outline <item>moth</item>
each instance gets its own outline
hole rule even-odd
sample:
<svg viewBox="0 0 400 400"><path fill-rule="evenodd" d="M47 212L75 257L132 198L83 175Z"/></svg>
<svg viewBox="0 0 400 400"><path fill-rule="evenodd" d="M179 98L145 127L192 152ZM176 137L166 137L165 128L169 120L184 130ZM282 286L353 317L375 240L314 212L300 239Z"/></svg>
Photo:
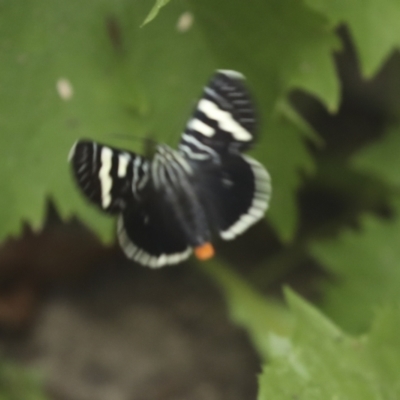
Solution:
<svg viewBox="0 0 400 400"><path fill-rule="evenodd" d="M218 70L205 88L184 130L177 151L162 143L156 146L154 155L151 159L129 151L115 148L89 140L79 140L72 147L69 158L76 183L86 197L104 212L118 216L117 231L119 242L127 257L143 265L155 268L178 263L188 258L193 250L198 259L207 259L215 255L211 236L218 235L225 240L234 239L263 217L269 203L271 194L271 181L268 172L259 162L243 153L253 145L256 138L257 118L255 108L242 74L229 70Z"/></svg>

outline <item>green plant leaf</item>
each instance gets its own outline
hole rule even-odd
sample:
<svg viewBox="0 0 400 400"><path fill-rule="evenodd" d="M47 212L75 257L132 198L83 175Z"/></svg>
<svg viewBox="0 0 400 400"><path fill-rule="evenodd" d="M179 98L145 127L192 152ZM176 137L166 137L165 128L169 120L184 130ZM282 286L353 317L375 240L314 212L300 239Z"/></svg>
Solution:
<svg viewBox="0 0 400 400"><path fill-rule="evenodd" d="M400 306L386 306L379 309L376 313L368 340L369 357L376 373L381 391L384 399L392 399L399 398L400 394L399 378L400 364Z"/></svg>
<svg viewBox="0 0 400 400"><path fill-rule="evenodd" d="M157 15L162 7L163 7L168 4L170 0L156 0L155 4L154 5L147 16L142 25L143 26L148 23L152 21Z"/></svg>
<svg viewBox="0 0 400 400"><path fill-rule="evenodd" d="M0 223L0 239L19 232L23 219L39 230L43 219L45 199L49 196L54 199L64 219L76 214L102 237L109 240L113 235L112 220L88 205L73 184L66 157L74 141L79 138L88 138L141 152L140 141L126 142L115 135L121 133L139 137L151 135L161 141L175 146L193 105L207 79L216 68L239 69L247 75L264 121L255 155L271 170L277 201L273 198L270 212L271 220L283 239L289 240L295 231L297 218L294 194L301 183L299 170L312 170L312 161L302 141L305 126L291 113L282 114L278 107L292 87L302 88L321 98L330 110L337 107L339 91L331 54L338 46L337 38L327 29L326 21L294 0L255 1L250 6L237 0L227 3L221 0L189 3L193 10L174 2L165 7L154 23L139 28L153 2L142 2L102 0L98 2L72 0L55 3L48 0L33 0L29 2L5 2L0 17L0 47L2 54L0 65L0 154L3 160ZM181 15L192 10L194 24L183 32L176 27Z"/></svg>
<svg viewBox="0 0 400 400"><path fill-rule="evenodd" d="M354 338L344 333L312 306L288 290L287 299L296 318L295 330L285 353L275 357L264 368L259 380L260 386L258 400L282 400L305 399L309 400L330 399L355 400L388 400L398 398L400 394L400 387L398 383L400 344L400 307L387 307L378 313L373 328L368 337Z"/></svg>
<svg viewBox="0 0 400 400"><path fill-rule="evenodd" d="M400 270L399 266L400 254L400 220L399 216L400 204L395 204L397 216L390 221L371 216L363 216L360 231L348 230L341 233L338 238L316 242L311 245L311 252L336 278L333 282L326 284L325 297L322 306L323 310L335 321L347 330L353 332L362 332L369 326L375 307L389 302L396 303L400 301Z"/></svg>
<svg viewBox="0 0 400 400"><path fill-rule="evenodd" d="M0 64L0 125L2 134L0 138L0 153L3 160L0 226L0 238L19 231L22 220L27 220L36 228L41 227L46 196L50 195L55 201L62 215L66 217L76 214L105 239L115 234L111 228L113 221L87 204L73 184L67 160L68 151L77 138L88 138L140 151L140 141L127 142L117 138L117 134L131 134L133 138L151 134L161 141L176 144L192 103L215 66L195 29L183 35L174 28L182 9L172 6L159 19L161 24L150 24L144 29L138 29L147 9L147 2L111 1L92 2L75 0L56 3L47 0L35 0L26 4L19 2L4 4L0 18L0 45L3 55ZM60 82L74 90L68 98L56 91Z"/></svg>
<svg viewBox="0 0 400 400"><path fill-rule="evenodd" d="M285 117L281 116L280 118L271 118L266 128L265 140L254 151L254 157L260 160L264 160L272 178L272 199L268 215L270 222L279 233L281 238L285 241L289 241L292 237L297 227L298 221L298 207L295 201L297 190L301 184L301 172L312 173L314 170L314 163L308 151L304 145L304 135L299 132L299 128ZM301 170L295 170L301 166Z"/></svg>
<svg viewBox="0 0 400 400"><path fill-rule="evenodd" d="M352 160L352 165L356 168L379 178L388 184L399 187L400 185L400 156L400 126L397 125L392 127L379 139L357 153Z"/></svg>
<svg viewBox="0 0 400 400"><path fill-rule="evenodd" d="M5 400L23 399L26 400L43 400L47 399L41 386L42 386L40 380L32 371L24 369L9 362L4 360L0 361L0 399Z"/></svg>
<svg viewBox="0 0 400 400"><path fill-rule="evenodd" d="M303 0L309 7L320 12L328 18L335 27L343 23L347 24L349 28L359 53L359 57L362 71L365 77L372 77L380 68L394 50L400 48L400 26L398 22L400 19L400 3L396 0L355 0L351 1L345 0Z"/></svg>
<svg viewBox="0 0 400 400"><path fill-rule="evenodd" d="M253 90L263 107L262 112L267 118L277 105L277 100L281 100L292 88L301 88L319 97L330 110L337 110L339 99L339 88L335 68L332 61L332 51L338 49L340 44L335 35L327 29L327 21L319 15L311 11L300 2L293 0L255 0L249 5L244 6L241 0L232 0L228 2L222 0L205 0L201 2L189 0L192 7L196 22L202 29L209 46L222 67L240 70L253 82Z"/></svg>
<svg viewBox="0 0 400 400"><path fill-rule="evenodd" d="M235 323L247 330L248 333L260 355L265 359L276 353L280 353L286 345L286 337L291 330L292 322L291 317L287 310L275 301L268 300L258 293L239 276L220 262L212 260L205 263L198 264L202 271L206 272L221 288L227 304L231 318Z"/></svg>

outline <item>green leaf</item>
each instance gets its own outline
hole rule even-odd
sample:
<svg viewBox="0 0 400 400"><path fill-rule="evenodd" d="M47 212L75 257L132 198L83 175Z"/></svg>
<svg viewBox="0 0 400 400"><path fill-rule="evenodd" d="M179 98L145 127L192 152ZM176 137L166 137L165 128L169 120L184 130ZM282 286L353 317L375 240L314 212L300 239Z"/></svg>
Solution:
<svg viewBox="0 0 400 400"><path fill-rule="evenodd" d="M292 322L291 317L285 308L274 301L268 300L258 293L252 288L239 276L220 262L212 260L205 263L198 264L200 268L210 276L221 288L225 298L230 314L232 320L240 326L246 329L256 348L261 356L266 359L273 354L281 352L286 345L286 337L291 330Z"/></svg>
<svg viewBox="0 0 400 400"><path fill-rule="evenodd" d="M400 48L400 26L398 22L400 19L400 3L396 0L303 0L309 7L320 12L328 18L335 27L343 23L347 24L352 34L357 49L358 49L362 72L367 77L372 77L380 68L394 50Z"/></svg>
<svg viewBox="0 0 400 400"><path fill-rule="evenodd" d="M324 142L313 127L311 126L297 110L293 108L289 102L285 99L277 105L276 111L278 115L287 118L287 120L293 123L304 135L308 139L315 143L316 145L321 146Z"/></svg>
<svg viewBox="0 0 400 400"><path fill-rule="evenodd" d="M46 196L54 199L64 219L76 214L102 237L109 240L113 235L113 221L88 205L73 184L66 157L74 141L80 138L89 138L134 151L141 151L140 141L126 142L115 135L121 133L139 137L151 135L160 141L175 145L205 82L216 68L240 69L248 78L249 85L254 92L263 122L259 143L254 152L271 171L275 196L272 200L270 215L273 223L283 239L290 240L296 228L297 215L294 194L301 183L299 170L312 170L312 161L303 142L304 126L292 113L283 113L279 106L293 87L301 88L321 98L330 110L336 109L339 97L338 83L331 54L338 46L337 38L327 28L325 20L295 0L257 0L250 5L239 0L190 2L193 11L175 1L165 7L154 23L139 28L153 2L68 0L55 3L49 0L33 0L29 2L4 2L0 18L0 47L2 54L0 65L0 155L3 162L0 222L0 239L19 232L23 219L38 229L42 223ZM184 31L177 29L177 20L191 11L194 23Z"/></svg>
<svg viewBox="0 0 400 400"><path fill-rule="evenodd" d="M190 1L197 22L203 31L209 47L223 68L231 68L243 71L253 85L254 92L263 106L263 115L268 116L287 92L294 87L303 89L319 97L330 110L337 110L339 98L339 89L331 51L339 49L339 42L333 33L328 30L326 20L313 12L296 0L256 0L245 6L241 0L203 0L202 2Z"/></svg>
<svg viewBox="0 0 400 400"><path fill-rule="evenodd" d="M396 186L400 186L400 156L400 126L397 125L390 128L380 139L358 152L352 160L352 165L356 168L365 172L376 176L387 183Z"/></svg>
<svg viewBox="0 0 400 400"><path fill-rule="evenodd" d="M42 386L39 377L35 375L32 371L24 369L9 362L2 360L0 363L0 399L5 400L14 400L18 399L31 400L43 400L47 399L41 386Z"/></svg>
<svg viewBox="0 0 400 400"><path fill-rule="evenodd" d="M147 16L142 25L143 26L148 23L152 21L157 15L162 7L163 7L168 4L170 0L156 0L155 4L154 5Z"/></svg>
<svg viewBox="0 0 400 400"><path fill-rule="evenodd" d="M399 374L400 368L400 306L386 306L378 310L375 317L368 342L369 352L371 363L374 367L378 380L380 389L385 399L394 399L399 398L400 394Z"/></svg>
<svg viewBox="0 0 400 400"><path fill-rule="evenodd" d="M258 400L283 400L304 399L311 400L330 399L353 400L387 400L399 398L400 392L398 377L400 362L400 307L389 307L378 313L372 330L368 337L354 338L345 334L317 310L289 290L286 297L296 318L295 330L285 353L273 358L264 368L259 380L260 386Z"/></svg>
<svg viewBox="0 0 400 400"><path fill-rule="evenodd" d="M308 151L304 145L304 136L300 134L299 129L287 118L282 117L278 118L272 118L266 128L266 137L262 144L255 148L253 156L259 160L264 160L272 178L272 199L270 207L268 211L268 217L272 225L279 233L281 238L285 241L289 241L292 237L297 227L298 221L298 207L295 201L297 189L301 186L301 172L311 173L314 172L314 163ZM297 169L301 166L301 171Z"/></svg>
<svg viewBox="0 0 400 400"><path fill-rule="evenodd" d="M389 302L396 303L400 302L400 245L400 220L399 216L400 204L395 205L397 209L397 215L394 219L389 221L366 215L362 220L360 231L349 230L342 232L338 238L316 242L311 245L311 253L337 278L325 286L325 297L322 307L327 314L343 327L352 332L361 332L368 327L372 318L374 308Z"/></svg>
<svg viewBox="0 0 400 400"><path fill-rule="evenodd" d="M138 29L147 9L147 2L118 1L102 1L96 2L72 0L55 3L49 0L35 0L31 2L11 2L3 4L0 19L0 47L3 51L0 66L0 154L3 161L0 223L0 239L11 233L18 233L23 219L37 228L42 224L46 196L50 195L55 200L62 215L66 217L76 214L105 239L114 236L113 221L87 204L73 183L66 157L75 140L85 137L141 152L140 141L127 142L116 137L120 133L141 137L151 134L161 141L175 144L190 112L192 101L199 93L210 73L216 66L209 57L198 33L193 30L183 35L174 28L182 9L172 6L159 18L161 24L149 24L145 29ZM60 82L72 88L72 95L63 98L56 89Z"/></svg>

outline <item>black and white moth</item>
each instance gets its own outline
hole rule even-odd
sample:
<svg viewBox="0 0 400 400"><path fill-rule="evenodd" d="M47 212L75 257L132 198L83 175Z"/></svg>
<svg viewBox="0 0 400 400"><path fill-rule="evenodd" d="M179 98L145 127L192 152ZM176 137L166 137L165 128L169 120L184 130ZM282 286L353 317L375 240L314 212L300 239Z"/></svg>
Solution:
<svg viewBox="0 0 400 400"><path fill-rule="evenodd" d="M243 75L235 71L218 70L206 87L182 136L177 151L164 144L157 145L154 158L150 159L128 151L114 148L88 140L80 140L74 144L69 157L77 184L89 200L105 212L118 215L118 240L127 257L147 266L155 268L178 263L188 258L194 248L197 258L206 259L212 256L214 251L211 242L212 234L217 233L224 240L234 239L263 217L270 199L271 185L269 174L261 164L252 158L242 153L254 143L257 123L254 106L245 84Z"/></svg>

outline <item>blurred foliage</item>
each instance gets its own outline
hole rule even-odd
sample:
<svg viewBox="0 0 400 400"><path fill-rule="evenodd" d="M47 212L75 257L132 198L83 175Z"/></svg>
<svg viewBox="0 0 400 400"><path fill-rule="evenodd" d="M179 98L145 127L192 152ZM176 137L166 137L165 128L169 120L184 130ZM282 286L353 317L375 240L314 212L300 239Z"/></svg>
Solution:
<svg viewBox="0 0 400 400"><path fill-rule="evenodd" d="M269 217L283 239L287 240L293 236L298 221L294 194L300 183L299 170L312 171L313 163L302 139L305 130L300 118L295 118L280 106L290 88L297 87L318 95L331 110L336 109L339 101L339 89L331 52L340 45L333 32L328 31L324 18L294 0L286 4L276 0L271 2L257 1L243 14L241 1L171 3L164 7L157 20L140 28L150 8L149 1L68 1L62 6L48 0L37 0L28 3L21 1L3 3L0 19L0 50L3 56L0 66L0 92L1 153L4 175L14 177L4 181L2 201L5 212L0 214L0 239L19 232L22 219L37 228L42 224L45 197L51 195L64 218L76 214L105 239L112 236L111 220L86 205L73 186L66 161L66 155L76 139L86 137L139 151L139 142L127 143L116 135L123 133L138 137L151 135L161 142L177 143L192 105L215 68L238 69L246 75L263 116L259 146L255 150L255 155L268 166L274 179L274 201L271 206ZM189 10L195 14L194 24L183 31L177 24L181 16ZM69 96L60 91L63 83L69 86Z"/></svg>
<svg viewBox="0 0 400 400"><path fill-rule="evenodd" d="M2 161L2 195L0 199L0 240L20 232L24 220L38 230L43 224L46 198L51 197L65 220L75 214L107 242L114 236L112 220L88 206L74 187L65 158L75 140L84 137L141 152L141 141L126 142L121 136L148 137L175 145L201 89L215 68L235 69L245 73L262 117L259 142L251 153L269 169L273 182L273 198L267 218L272 235L259 238L265 248L272 236L276 252L258 258L248 275L261 290L270 285L273 279L280 285L291 269L299 268L298 276L305 277L305 267L317 264L320 307L327 317L291 292L287 291L288 308L264 297L231 268L216 260L200 266L222 289L233 321L246 329L266 364L260 380L260 399L332 398L355 399L390 399L399 397L400 314L399 309L400 172L400 133L398 84L400 77L397 63L383 94L372 91L368 100L363 92L364 78L374 78L400 45L400 3L396 0L302 0L256 0L246 3L240 0L172 0L117 0L84 1L16 0L0 4L0 154ZM365 107L356 122L335 125L327 113L344 112L340 96L347 88L341 86L335 60L345 43L336 29L343 23L347 27L362 78L346 77L356 96L350 100L352 109ZM288 99L293 90L301 91L308 100L310 107ZM379 123L369 124L375 113L379 114ZM6 389L0 389L0 398L8 399ZM322 114L327 125L317 123Z"/></svg>
<svg viewBox="0 0 400 400"><path fill-rule="evenodd" d="M392 186L394 190L398 189L400 186L400 156L400 125L396 125L389 128L381 138L372 144L364 148L355 155L351 161L355 169L356 169L375 176L387 184Z"/></svg>
<svg viewBox="0 0 400 400"><path fill-rule="evenodd" d="M157 0L153 7L147 16L143 24L144 25L152 21L157 15L160 9L164 6L169 3L170 0Z"/></svg>
<svg viewBox="0 0 400 400"><path fill-rule="evenodd" d="M400 46L400 27L397 22L400 17L400 6L397 0L354 0L350 2L346 0L304 0L304 3L322 14L331 22L334 27L345 22L351 33L358 51L360 59L360 66L362 71L365 76L370 77L378 71L391 52Z"/></svg>
<svg viewBox="0 0 400 400"><path fill-rule="evenodd" d="M312 252L323 264L330 271L339 278L339 282L330 282L326 284L323 305L323 309L341 325L352 332L362 333L370 324L374 309L385 304L400 304L400 270L399 266L400 254L400 220L399 216L400 204L396 208L396 216L387 221L371 216L364 216L361 221L361 226L359 231L346 230L341 233L338 238L320 241L311 245Z"/></svg>
<svg viewBox="0 0 400 400"><path fill-rule="evenodd" d="M0 400L46 400L47 398L44 394L40 384L40 380L30 371L25 370L9 362L2 360L0 363Z"/></svg>
<svg viewBox="0 0 400 400"><path fill-rule="evenodd" d="M285 346L281 344L282 352L273 356L269 364L265 366L260 378L259 400L273 399L280 400L306 399L310 400L331 399L356 400L383 399L395 399L400 397L400 387L398 383L398 372L400 368L400 306L386 307L376 313L371 331L361 337L352 337L344 333L318 311L292 292L287 291L287 300L296 319L295 329L291 337L287 339Z"/></svg>
<svg viewBox="0 0 400 400"><path fill-rule="evenodd" d="M270 301L267 302L260 293L258 293L239 276L220 262L211 261L201 264L201 269L220 285L222 289L229 308L231 319L237 324L245 328L249 334L260 355L266 360L275 350L275 345L279 337L287 336L291 332L293 323L291 314L283 306L276 302Z"/></svg>

